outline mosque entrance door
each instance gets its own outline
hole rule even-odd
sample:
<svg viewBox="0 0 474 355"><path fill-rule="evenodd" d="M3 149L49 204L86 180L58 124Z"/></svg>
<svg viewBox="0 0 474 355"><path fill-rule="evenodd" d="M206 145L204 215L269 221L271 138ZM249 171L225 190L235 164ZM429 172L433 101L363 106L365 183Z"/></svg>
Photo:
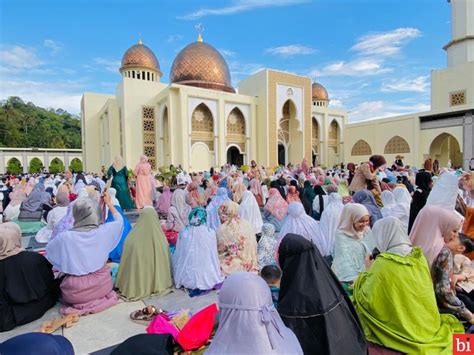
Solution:
<svg viewBox="0 0 474 355"><path fill-rule="evenodd" d="M234 146L231 146L227 151L227 163L230 164L234 165L239 167L243 165L243 156L240 152L238 148Z"/></svg>
<svg viewBox="0 0 474 355"><path fill-rule="evenodd" d="M278 164L281 165L286 165L286 150L284 145L280 143L278 145Z"/></svg>
<svg viewBox="0 0 474 355"><path fill-rule="evenodd" d="M430 146L430 150L429 155L432 158L433 162L436 158L439 162L440 167L446 167L448 164L448 160L450 160L453 168L463 166L463 159L461 150L458 141L455 137L450 134L446 133L442 133L435 138L432 142Z"/></svg>

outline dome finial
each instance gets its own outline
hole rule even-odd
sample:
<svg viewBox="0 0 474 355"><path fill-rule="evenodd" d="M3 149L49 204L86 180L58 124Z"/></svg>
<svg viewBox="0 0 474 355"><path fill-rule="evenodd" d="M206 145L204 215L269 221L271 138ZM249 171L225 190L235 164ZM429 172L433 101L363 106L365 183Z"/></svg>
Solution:
<svg viewBox="0 0 474 355"><path fill-rule="evenodd" d="M138 44L143 44L141 36L141 33L139 33L139 37Z"/></svg>
<svg viewBox="0 0 474 355"><path fill-rule="evenodd" d="M198 36L197 41L199 42L203 42L203 40L202 33L204 32L204 28L202 24L200 23L196 25L195 28L198 32Z"/></svg>

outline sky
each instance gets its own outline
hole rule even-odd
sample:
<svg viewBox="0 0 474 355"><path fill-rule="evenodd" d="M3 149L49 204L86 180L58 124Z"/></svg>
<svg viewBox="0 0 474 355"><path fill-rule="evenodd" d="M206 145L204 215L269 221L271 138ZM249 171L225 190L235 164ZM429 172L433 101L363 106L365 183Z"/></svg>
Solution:
<svg viewBox="0 0 474 355"><path fill-rule="evenodd" d="M269 68L308 76L327 87L332 107L342 107L349 111L349 121L355 121L428 110L430 103L430 71L446 67L447 59L443 46L450 41L450 6L446 0L165 0L59 0L0 0L0 100L12 96L18 96L39 106L61 108L76 114L80 113L80 99L84 92L114 93L120 78L119 70L122 54L141 37L144 43L153 50L159 61L163 75L161 81L167 84L172 63L178 52L197 38L196 26L202 23L204 41L216 47L226 59L230 69L233 84L236 88L240 80L264 68Z"/></svg>

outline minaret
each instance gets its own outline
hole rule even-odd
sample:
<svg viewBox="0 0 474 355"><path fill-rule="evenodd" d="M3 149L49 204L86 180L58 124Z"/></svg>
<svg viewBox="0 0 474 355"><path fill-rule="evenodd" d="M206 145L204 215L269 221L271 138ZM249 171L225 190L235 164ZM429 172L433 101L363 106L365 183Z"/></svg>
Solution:
<svg viewBox="0 0 474 355"><path fill-rule="evenodd" d="M451 33L452 31L451 41L442 48L447 51L448 59L448 67L452 67L474 61L474 0L448 0L451 4Z"/></svg>

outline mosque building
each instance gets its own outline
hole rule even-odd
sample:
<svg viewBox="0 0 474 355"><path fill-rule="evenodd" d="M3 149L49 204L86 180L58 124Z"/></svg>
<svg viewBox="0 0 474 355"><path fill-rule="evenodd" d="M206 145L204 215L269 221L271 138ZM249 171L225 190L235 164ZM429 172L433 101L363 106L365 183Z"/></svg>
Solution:
<svg viewBox="0 0 474 355"><path fill-rule="evenodd" d="M450 160L454 166L466 166L474 154L473 134L474 92L474 1L451 0L452 16L452 40L444 47L448 57L448 68L431 72L431 111L348 124L348 111L330 107L330 96L325 88L307 77L270 69L265 69L239 82L237 91L232 85L229 68L223 56L210 44L203 41L202 36L179 52L172 65L169 84L161 82L162 74L158 60L153 51L140 41L128 49L123 56L120 71L122 78L117 86L115 95L84 93L81 103L83 157L86 171L99 171L101 167L109 165L117 155L121 155L129 167L133 167L143 153L148 157L153 169L172 164L181 166L190 171L200 171L230 163L241 165L255 160L260 164L272 168L280 164L299 164L304 157L328 168L340 163L366 161L371 154L384 154L389 162L399 155L403 155L405 164L420 166L427 157L439 160L442 167Z"/></svg>

